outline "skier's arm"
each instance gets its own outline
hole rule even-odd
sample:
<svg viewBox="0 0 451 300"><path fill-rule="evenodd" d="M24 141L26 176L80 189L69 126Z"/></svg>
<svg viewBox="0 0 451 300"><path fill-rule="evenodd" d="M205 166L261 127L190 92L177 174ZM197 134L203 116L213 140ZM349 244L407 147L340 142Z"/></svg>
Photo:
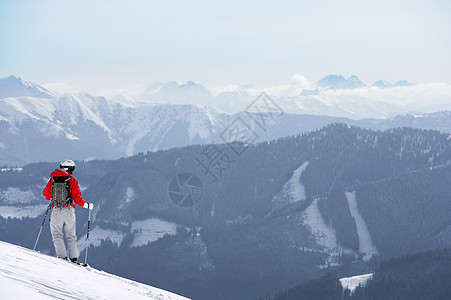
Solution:
<svg viewBox="0 0 451 300"><path fill-rule="evenodd" d="M50 200L52 196L52 184L53 182L52 177L47 184L43 192L44 197L48 200Z"/></svg>
<svg viewBox="0 0 451 300"><path fill-rule="evenodd" d="M71 190L71 197L77 205L84 206L85 202L86 201L82 198L81 193L78 182L74 177L71 177L71 184L70 182Z"/></svg>

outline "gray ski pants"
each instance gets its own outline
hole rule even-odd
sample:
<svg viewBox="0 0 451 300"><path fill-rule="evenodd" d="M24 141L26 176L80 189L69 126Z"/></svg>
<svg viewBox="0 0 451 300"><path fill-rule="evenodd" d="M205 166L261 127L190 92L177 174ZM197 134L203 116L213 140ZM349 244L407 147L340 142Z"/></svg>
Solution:
<svg viewBox="0 0 451 300"><path fill-rule="evenodd" d="M76 234L76 220L75 209L71 206L63 208L53 208L50 221L50 226L53 243L55 248L56 256L62 258L69 256L69 259L78 258L79 254L78 245L78 240ZM67 243L68 249L68 253L67 255L63 232L63 227L65 232Z"/></svg>

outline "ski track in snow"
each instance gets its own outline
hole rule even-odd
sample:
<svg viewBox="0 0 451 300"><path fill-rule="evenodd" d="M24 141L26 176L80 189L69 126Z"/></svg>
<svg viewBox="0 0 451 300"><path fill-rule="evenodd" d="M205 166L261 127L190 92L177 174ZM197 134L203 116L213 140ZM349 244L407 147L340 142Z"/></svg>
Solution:
<svg viewBox="0 0 451 300"><path fill-rule="evenodd" d="M66 261L17 246L0 241L0 299L31 299L35 300L48 299L108 299L112 300L133 299L178 300L187 300L187 298L147 285L130 280L88 267L78 266Z"/></svg>
<svg viewBox="0 0 451 300"><path fill-rule="evenodd" d="M364 254L363 260L369 261L373 255L377 255L378 253L377 249L375 248L366 224L358 209L357 204L356 198L355 191L351 192L347 192L345 193L352 217L354 218L356 224L357 232L359 239L359 252Z"/></svg>

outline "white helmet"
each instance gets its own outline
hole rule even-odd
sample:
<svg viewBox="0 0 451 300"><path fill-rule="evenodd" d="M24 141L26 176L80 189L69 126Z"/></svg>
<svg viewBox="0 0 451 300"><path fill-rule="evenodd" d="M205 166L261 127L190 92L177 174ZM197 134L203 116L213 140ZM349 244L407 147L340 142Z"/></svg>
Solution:
<svg viewBox="0 0 451 300"><path fill-rule="evenodd" d="M64 171L72 173L75 169L75 162L72 160L65 160L60 163L60 169Z"/></svg>

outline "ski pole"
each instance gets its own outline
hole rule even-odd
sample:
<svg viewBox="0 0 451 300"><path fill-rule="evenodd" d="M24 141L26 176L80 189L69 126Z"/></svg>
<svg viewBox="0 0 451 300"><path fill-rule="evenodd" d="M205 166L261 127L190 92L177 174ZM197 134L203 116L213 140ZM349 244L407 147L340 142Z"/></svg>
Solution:
<svg viewBox="0 0 451 300"><path fill-rule="evenodd" d="M87 233L86 242L85 260L85 266L87 266L88 247L89 247L88 241L89 237L89 228L90 224L91 210L89 210L88 221Z"/></svg>
<svg viewBox="0 0 451 300"><path fill-rule="evenodd" d="M43 221L41 225L41 227L38 234L33 250L35 250L36 247L42 231L44 223L50 207L51 207L51 202L47 208Z"/></svg>

